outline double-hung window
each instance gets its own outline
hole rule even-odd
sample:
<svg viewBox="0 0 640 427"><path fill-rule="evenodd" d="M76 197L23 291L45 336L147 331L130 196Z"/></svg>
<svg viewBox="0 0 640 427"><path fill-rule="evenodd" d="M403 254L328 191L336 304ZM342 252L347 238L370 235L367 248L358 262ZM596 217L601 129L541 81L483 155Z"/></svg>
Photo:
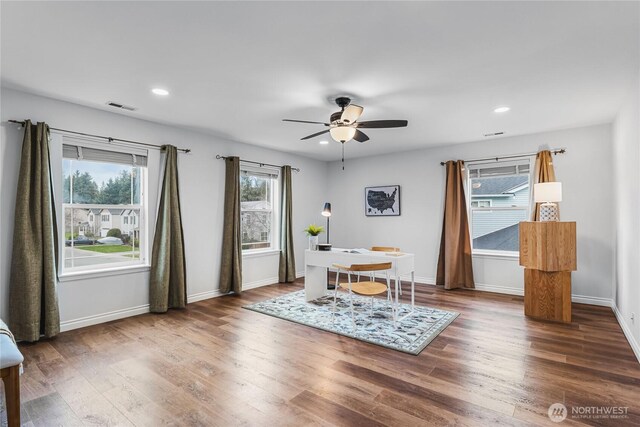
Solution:
<svg viewBox="0 0 640 427"><path fill-rule="evenodd" d="M242 248L243 252L259 251L278 249L278 171L264 168L254 168L241 164L240 181Z"/></svg>
<svg viewBox="0 0 640 427"><path fill-rule="evenodd" d="M519 236L518 225L520 221L525 221L529 218L531 193L530 162L529 158L517 161L502 161L487 163L467 164L467 198L470 220L470 228L473 252L478 253L517 255L519 248Z"/></svg>
<svg viewBox="0 0 640 427"><path fill-rule="evenodd" d="M62 185L63 189L62 221L61 225L62 247L61 273L92 272L121 267L142 265L146 264L146 199L147 160L146 151L130 151L127 147L102 148L65 138L63 145ZM137 222L128 221L128 216L136 216L143 219Z"/></svg>

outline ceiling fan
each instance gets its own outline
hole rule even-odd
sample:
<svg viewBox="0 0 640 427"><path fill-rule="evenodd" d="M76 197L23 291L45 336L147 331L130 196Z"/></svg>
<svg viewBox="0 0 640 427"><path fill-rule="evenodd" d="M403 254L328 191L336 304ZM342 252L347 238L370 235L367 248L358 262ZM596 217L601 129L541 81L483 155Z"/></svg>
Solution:
<svg viewBox="0 0 640 427"><path fill-rule="evenodd" d="M301 138L301 140L307 140L324 134L329 132L333 140L341 143L343 154L342 159L344 171L344 143L353 139L359 142L363 143L369 140L368 136L359 129L366 128L372 129L377 128L390 128L405 127L409 124L407 120L386 120L358 121L363 111L363 107L351 103L351 98L342 96L335 99L336 104L342 109L330 115L329 123L312 121L288 119L283 119L283 121L288 122L315 124L319 124L329 128L319 132Z"/></svg>
<svg viewBox="0 0 640 427"><path fill-rule="evenodd" d="M342 110L331 114L329 123L311 121L288 119L282 121L313 124L320 124L330 128L301 138L301 140L306 140L329 132L333 139L338 142L344 143L354 139L359 142L365 142L369 140L369 137L358 129L365 128L386 128L407 127L408 120L389 120L357 121L363 112L363 107L351 103L350 97L339 97L335 99L336 103Z"/></svg>

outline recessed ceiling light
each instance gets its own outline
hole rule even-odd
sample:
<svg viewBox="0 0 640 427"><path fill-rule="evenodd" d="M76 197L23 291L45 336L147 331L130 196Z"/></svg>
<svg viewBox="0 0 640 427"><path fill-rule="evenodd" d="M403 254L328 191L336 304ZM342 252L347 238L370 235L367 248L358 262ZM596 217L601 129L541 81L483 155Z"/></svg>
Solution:
<svg viewBox="0 0 640 427"><path fill-rule="evenodd" d="M159 88L153 88L152 91L155 95L164 96L165 96L169 95L169 91L165 89Z"/></svg>
<svg viewBox="0 0 640 427"><path fill-rule="evenodd" d="M327 140L322 140L318 142L320 143L318 144L325 145L326 145L330 142Z"/></svg>
<svg viewBox="0 0 640 427"><path fill-rule="evenodd" d="M501 106L494 109L495 114L496 113L504 113L509 111L510 109L510 107L506 106Z"/></svg>

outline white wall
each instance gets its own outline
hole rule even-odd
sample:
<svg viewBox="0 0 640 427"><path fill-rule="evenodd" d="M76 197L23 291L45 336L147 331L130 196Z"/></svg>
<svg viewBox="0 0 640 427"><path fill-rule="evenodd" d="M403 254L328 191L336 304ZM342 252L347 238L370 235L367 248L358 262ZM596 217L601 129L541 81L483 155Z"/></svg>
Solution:
<svg viewBox="0 0 640 427"><path fill-rule="evenodd" d="M613 127L614 169L615 218L616 256L616 280L615 299L619 320L625 332L633 337L632 344L640 360L640 290L640 174L639 170L640 162L640 82L636 83L629 91L629 95L615 120ZM635 320L630 319L634 313Z"/></svg>
<svg viewBox="0 0 640 427"><path fill-rule="evenodd" d="M578 233L578 269L573 275L573 292L575 301L604 304L608 305L612 297L613 275L613 238L611 231L613 217L612 206L611 125L605 124L596 126L516 137L496 139L351 160L347 158L344 172L339 162L331 163L329 169L329 192L332 204L332 240L335 246L347 246L368 247L373 245L396 246L417 256L416 276L426 283L434 283L442 222L444 179L444 171L439 162L452 159L470 159L535 152L542 148L567 148L567 154L554 156L555 169L558 180L563 182L563 201L560 205L562 220L576 221ZM513 293L523 293L523 270L517 260L474 255L474 274L478 288ZM401 217L364 217L364 188L368 186L401 184Z"/></svg>
<svg viewBox="0 0 640 427"><path fill-rule="evenodd" d="M321 221L320 211L325 200L327 164L307 158L230 141L175 127L168 126L3 88L1 94L0 182L2 191L0 198L0 316L6 318L8 311L8 287L10 268L14 206L23 131L6 120L31 118L33 122L44 121L55 127L154 143L159 145L167 143L193 149L192 154L179 154L179 175L187 261L188 296L190 300L217 295L220 259L223 203L224 161L214 159L216 155L237 155L242 158L276 164L290 164L301 169L300 173L293 173L294 225L296 264L298 272L304 270L304 250L309 244L302 230L308 223ZM128 314L144 312L148 303L148 270L140 272L76 280L62 280L59 289L61 320L65 329ZM277 282L278 253L267 256L244 258L244 280L246 288L262 284ZM149 150L149 231L153 235L160 169L160 153L156 150ZM52 162L60 162L61 153L54 149Z"/></svg>
<svg viewBox="0 0 640 427"><path fill-rule="evenodd" d="M58 127L162 144L168 143L193 149L192 155L178 155L187 258L188 292L190 300L218 295L223 201L224 162L215 159L215 154L238 155L242 158L300 167L303 171L294 174L294 227L297 271L302 271L307 240L301 230L309 223L325 224L318 212L325 201L332 201L331 233L333 246L364 247L375 245L394 245L417 255L417 278L428 283L434 282L442 219L444 172L439 161L533 152L543 148L567 147L567 154L555 157L556 175L563 182L565 201L561 203L561 219L578 221L578 271L573 274L573 300L591 303L607 303L613 296L615 243L612 229L616 218L626 225L618 229L618 305L628 313L636 300L635 312L638 316L637 290L633 290L638 277L638 161L637 104L622 111L615 125L617 159L625 169L616 168L617 192L626 196L618 199L618 216L614 216L612 191L613 183L611 125L602 125L517 137L497 139L352 160L347 157L351 147L347 147L346 171L342 171L338 161L329 164L298 156L234 142L195 132L2 88L0 156L1 165L0 228L0 316L6 316L13 218L22 131L6 120L29 118ZM145 311L148 300L148 271L61 282L59 292L63 327L82 326L96 321ZM516 259L475 256L473 261L478 288L513 293L522 292L523 272ZM401 217L364 217L364 186L401 184L402 212ZM277 281L278 255L244 258L245 288ZM159 177L160 152L150 150L149 178ZM158 190L156 181L149 189L150 218L154 216ZM148 230L154 231L152 220Z"/></svg>

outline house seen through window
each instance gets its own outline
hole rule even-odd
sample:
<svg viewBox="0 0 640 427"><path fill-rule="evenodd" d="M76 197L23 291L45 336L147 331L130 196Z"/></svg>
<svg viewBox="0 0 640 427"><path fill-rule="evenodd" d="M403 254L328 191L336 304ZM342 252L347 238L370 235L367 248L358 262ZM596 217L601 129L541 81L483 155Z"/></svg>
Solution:
<svg viewBox="0 0 640 427"><path fill-rule="evenodd" d="M143 217L146 213L144 191L147 169L147 157L126 152L109 151L86 146L72 145L64 143L63 148L63 220L61 225L64 247L62 253L62 273L97 271L108 268L140 265L145 263L145 253L146 231L142 226L146 222L133 220Z"/></svg>
<svg viewBox="0 0 640 427"><path fill-rule="evenodd" d="M468 174L467 190L469 209L469 220L472 242L472 248L475 253L483 252L496 253L517 253L519 249L519 222L528 220L530 209L530 161L526 159L515 162L494 162L482 164L467 164Z"/></svg>
<svg viewBox="0 0 640 427"><path fill-rule="evenodd" d="M278 176L276 171L247 168L243 166L241 170L240 181L242 244L243 251L277 249L277 224Z"/></svg>

